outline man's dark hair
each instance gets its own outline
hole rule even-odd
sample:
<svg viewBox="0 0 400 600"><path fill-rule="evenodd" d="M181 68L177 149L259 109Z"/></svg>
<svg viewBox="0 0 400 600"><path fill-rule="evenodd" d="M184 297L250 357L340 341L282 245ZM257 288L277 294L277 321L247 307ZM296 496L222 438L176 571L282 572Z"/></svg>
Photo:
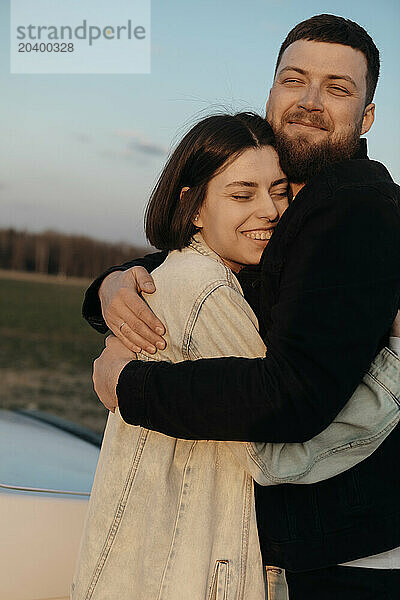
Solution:
<svg viewBox="0 0 400 600"><path fill-rule="evenodd" d="M247 149L268 146L275 147L275 138L272 128L265 119L255 113L243 112L232 115L226 114L210 116L197 123L184 137L173 152L164 168L152 193L146 210L145 225L147 238L154 247L165 250L181 249L186 246L197 229L193 224L193 220L205 199L209 181L228 164ZM185 193L180 193L185 186L189 188Z"/></svg>
<svg viewBox="0 0 400 600"><path fill-rule="evenodd" d="M379 51L372 39L365 29L355 22L345 18L329 14L321 14L312 17L296 25L288 34L281 46L276 63L275 76L284 51L297 40L304 40L340 44L345 45L362 52L367 60L366 92L365 107L372 102L379 77L380 65Z"/></svg>

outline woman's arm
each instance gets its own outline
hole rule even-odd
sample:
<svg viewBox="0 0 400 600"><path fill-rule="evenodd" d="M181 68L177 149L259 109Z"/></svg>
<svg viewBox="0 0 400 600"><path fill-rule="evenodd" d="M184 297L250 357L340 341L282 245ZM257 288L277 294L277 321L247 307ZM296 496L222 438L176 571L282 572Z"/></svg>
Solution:
<svg viewBox="0 0 400 600"><path fill-rule="evenodd" d="M372 454L395 427L400 418L399 402L400 378L395 386L385 376L392 369L400 370L400 360L388 350L383 350L377 357L350 400L332 423L317 436L303 443L258 443L228 442L231 449L242 465L260 485L271 485L285 483L312 483L332 477L354 466ZM192 359L238 355L249 358L265 356L265 347L258 333L256 317L241 294L224 284L211 292L203 303L195 321L185 333L188 343L188 358ZM229 408L225 417L229 420Z"/></svg>

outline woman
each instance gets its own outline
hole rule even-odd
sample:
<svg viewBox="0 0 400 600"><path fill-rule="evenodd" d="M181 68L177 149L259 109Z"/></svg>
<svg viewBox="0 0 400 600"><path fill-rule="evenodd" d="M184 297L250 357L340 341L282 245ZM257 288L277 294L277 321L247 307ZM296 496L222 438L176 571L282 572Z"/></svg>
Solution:
<svg viewBox="0 0 400 600"><path fill-rule="evenodd" d="M199 441L172 438L143 428L126 425L118 411L109 417L94 485L73 588L73 599L198 600L260 600L266 596L254 509L253 478L262 485L285 483L311 483L336 475L368 457L399 422L399 409L391 394L398 395L399 389L387 390L379 381L379 363L384 372L386 361L395 359L384 350L336 421L317 437L303 444L282 444ZM141 351L140 360L180 360L237 355L239 347L243 357L263 357L266 349L258 333L256 316L244 299L236 274L244 265L257 264L279 218L288 205L288 183L275 153L273 132L267 122L257 115L245 113L210 117L195 125L176 148L162 173L148 205L146 231L151 244L171 251L163 265L153 272L157 293L146 296L150 306L169 327L167 349L154 356ZM95 371L110 367L115 385L120 371L132 357L113 337L107 339L107 351L121 354L113 361L96 360ZM283 574L276 569L274 586L270 581L268 595L274 600L287 597Z"/></svg>

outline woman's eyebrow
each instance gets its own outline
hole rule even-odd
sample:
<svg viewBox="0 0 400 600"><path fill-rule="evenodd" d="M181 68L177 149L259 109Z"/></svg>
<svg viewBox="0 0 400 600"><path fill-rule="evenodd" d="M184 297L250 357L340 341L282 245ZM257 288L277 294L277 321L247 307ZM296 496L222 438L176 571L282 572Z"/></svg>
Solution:
<svg viewBox="0 0 400 600"><path fill-rule="evenodd" d="M282 184L288 184L288 180L285 176L285 178L283 178L276 180L272 182L270 187L274 187L279 185Z"/></svg>
<svg viewBox="0 0 400 600"><path fill-rule="evenodd" d="M252 188L258 187L258 185L256 182L244 181L235 181L226 185L225 188L237 186L253 187Z"/></svg>

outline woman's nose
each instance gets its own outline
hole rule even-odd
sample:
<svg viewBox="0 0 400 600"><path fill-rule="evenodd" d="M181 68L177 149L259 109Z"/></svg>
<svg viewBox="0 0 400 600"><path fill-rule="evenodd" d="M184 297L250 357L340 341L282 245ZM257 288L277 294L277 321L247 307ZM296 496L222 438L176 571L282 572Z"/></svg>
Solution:
<svg viewBox="0 0 400 600"><path fill-rule="evenodd" d="M279 220L279 212L273 200L269 194L267 194L263 199L262 205L259 210L259 216L266 219L270 222L273 223Z"/></svg>

